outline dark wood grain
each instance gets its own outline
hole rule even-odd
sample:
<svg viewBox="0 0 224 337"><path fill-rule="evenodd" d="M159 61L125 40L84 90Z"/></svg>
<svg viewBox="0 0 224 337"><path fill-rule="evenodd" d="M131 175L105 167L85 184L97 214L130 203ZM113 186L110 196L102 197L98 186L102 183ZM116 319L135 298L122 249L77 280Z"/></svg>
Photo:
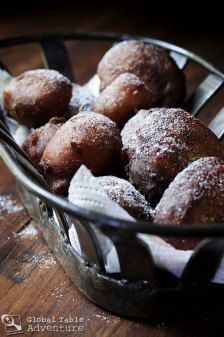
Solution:
<svg viewBox="0 0 224 337"><path fill-rule="evenodd" d="M11 210L7 210L0 206L0 235L0 314L21 314L24 331L24 336L76 336L80 333L26 332L28 325L26 321L28 316L45 317L73 317L77 316L84 319L84 330L81 335L87 337L120 337L131 336L145 337L150 336L159 337L218 336L222 326L218 318L209 326L205 321L189 327L173 327L153 326L148 323L136 322L107 313L92 304L79 292L52 255L39 230L20 203L16 190L15 181L0 159L0 197L11 201L14 206ZM24 11L20 10L11 12L0 13L0 38L51 31L71 31L104 30L122 33L145 35L169 41L181 45L198 53L207 58L220 68L224 70L224 52L223 35L221 31L209 31L196 26L191 27L191 23L185 18L184 24L173 15L147 10L138 6L121 4L112 6L102 3L97 7L87 10L86 6L76 5L63 5L58 2L56 6L33 10L28 8ZM98 62L109 45L96 42L68 42L67 46L76 79L80 83L84 83L94 74ZM0 50L0 58L15 75L27 69L31 69L43 66L37 44ZM196 69L187 73L189 84L189 94L202 79L204 75L200 69ZM209 104L201 118L208 122L214 113L221 105L223 92L217 96L216 106ZM0 320L0 337L5 335L4 327Z"/></svg>

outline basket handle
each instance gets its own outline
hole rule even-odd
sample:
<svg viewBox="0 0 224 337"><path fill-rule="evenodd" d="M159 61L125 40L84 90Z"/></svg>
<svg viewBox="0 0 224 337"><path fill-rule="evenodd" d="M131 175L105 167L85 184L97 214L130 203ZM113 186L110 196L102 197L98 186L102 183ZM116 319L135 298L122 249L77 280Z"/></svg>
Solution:
<svg viewBox="0 0 224 337"><path fill-rule="evenodd" d="M187 264L182 274L180 281L180 286L187 286L192 285L198 283L208 284L212 281L219 266L222 258L224 254L224 238L217 238L213 239L207 239L198 245Z"/></svg>
<svg viewBox="0 0 224 337"><path fill-rule="evenodd" d="M42 58L45 68L50 69L55 69L68 78L73 82L75 81L67 50L64 45L64 41L56 39L52 38L52 39L40 41L41 54Z"/></svg>
<svg viewBox="0 0 224 337"><path fill-rule="evenodd" d="M127 231L121 230L112 230L103 226L103 231L112 241L116 249L120 265L121 272L120 276L122 279L135 280L150 280L150 282L154 283L156 282L155 269L155 265L149 247L133 233Z"/></svg>
<svg viewBox="0 0 224 337"><path fill-rule="evenodd" d="M185 102L184 108L188 111L194 116L197 116L203 107L221 87L222 86L224 82L223 78L216 74L209 74L200 85L196 90L189 98L186 103Z"/></svg>

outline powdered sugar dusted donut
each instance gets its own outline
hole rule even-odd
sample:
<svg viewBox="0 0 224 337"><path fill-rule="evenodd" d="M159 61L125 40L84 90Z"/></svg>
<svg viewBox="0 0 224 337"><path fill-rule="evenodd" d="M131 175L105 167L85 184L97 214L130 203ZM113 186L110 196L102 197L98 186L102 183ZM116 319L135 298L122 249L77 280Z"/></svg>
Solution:
<svg viewBox="0 0 224 337"><path fill-rule="evenodd" d="M27 137L22 145L23 150L25 151L32 161L35 166L38 166L44 151L47 145L50 141L53 136L56 132L62 125L62 124L66 121L62 118L52 117L49 122L43 126L32 131L30 135Z"/></svg>
<svg viewBox="0 0 224 337"><path fill-rule="evenodd" d="M156 208L154 222L164 224L171 224L175 225L188 224L211 224L224 223L224 161L218 158L212 157L208 157L206 158L202 158L192 163L180 173L176 177L165 192ZM167 238L167 241L171 243L178 248L191 249L195 246L198 240L192 239L184 239L183 241L176 239Z"/></svg>
<svg viewBox="0 0 224 337"><path fill-rule="evenodd" d="M141 193L136 190L134 186L130 184L127 180L121 179L117 177L111 176L104 176L96 178L96 182L100 184L103 189L112 200L117 203L123 208L132 216L137 219L151 221L151 208L149 204Z"/></svg>
<svg viewBox="0 0 224 337"><path fill-rule="evenodd" d="M129 120L122 131L123 149L123 154L126 165L126 169L130 182L152 203L156 203L162 195L164 191L179 172L183 170L190 163L202 157L215 156L223 158L223 154L221 146L216 136L200 121L181 109L174 109L158 108L145 111L141 111Z"/></svg>
<svg viewBox="0 0 224 337"><path fill-rule="evenodd" d="M153 99L150 107L157 106L166 106L175 107L182 103L185 97L185 79L181 71L170 57L166 51L154 45L141 41L131 40L133 41L125 41L117 44L106 53L98 65L98 74L101 80L101 90L105 89L118 76L123 73L132 73L139 77L148 87L150 91L150 95Z"/></svg>
<svg viewBox="0 0 224 337"><path fill-rule="evenodd" d="M150 107L152 104L154 98L146 84L135 75L130 73L123 73L117 77L114 81L103 90L100 95L96 100L93 106L93 110L104 115L108 117L112 120L121 128L127 121L130 118L136 113L138 109Z"/></svg>
<svg viewBox="0 0 224 337"><path fill-rule="evenodd" d="M56 71L52 70L39 69L35 70L27 71L12 79L6 87L3 94L4 103L5 107L9 114L21 124L30 127L37 127L45 124L52 116L61 117L68 111L68 107L72 91L72 86L70 81L65 77Z"/></svg>
<svg viewBox="0 0 224 337"><path fill-rule="evenodd" d="M121 149L122 145L119 131L115 123L105 116L92 112L84 112L72 117L56 132L54 136L45 148L40 165L42 171L49 184L55 193L66 194L71 179L75 173L82 164L86 165L94 175L98 175L106 173L111 167L116 166L120 159Z"/></svg>

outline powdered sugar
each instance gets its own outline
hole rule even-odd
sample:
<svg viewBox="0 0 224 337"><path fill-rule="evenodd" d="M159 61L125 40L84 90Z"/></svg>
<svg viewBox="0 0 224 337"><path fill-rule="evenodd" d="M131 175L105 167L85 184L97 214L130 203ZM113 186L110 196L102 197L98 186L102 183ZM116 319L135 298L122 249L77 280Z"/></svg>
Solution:
<svg viewBox="0 0 224 337"><path fill-rule="evenodd" d="M72 176L83 163L95 174L98 175L116 165L117 160L120 158L122 145L119 131L115 123L105 116L92 112L82 112L69 119L55 134L46 147L41 160L40 165L43 170L45 177L54 191L58 193L66 193L66 191Z"/></svg>
<svg viewBox="0 0 224 337"><path fill-rule="evenodd" d="M61 132L66 129L68 132L64 133L64 138L69 141L74 138L78 143L87 142L89 138L89 143L94 143L104 147L106 152L106 147L111 148L113 142L114 148L121 144L119 132L115 123L105 116L89 111L91 112L86 112L80 113L67 121L61 129Z"/></svg>
<svg viewBox="0 0 224 337"><path fill-rule="evenodd" d="M82 165L73 177L70 184L68 198L70 202L80 207L93 210L97 210L98 212L112 216L115 214L121 218L126 218L133 219L130 215L116 203L112 201L107 194L100 186L96 179L84 165Z"/></svg>
<svg viewBox="0 0 224 337"><path fill-rule="evenodd" d="M38 235L38 231L37 230L33 224L34 223L29 223L29 225L27 226L18 233L13 233L13 236L17 238L26 239L37 239Z"/></svg>
<svg viewBox="0 0 224 337"><path fill-rule="evenodd" d="M23 209L22 205L18 204L18 202L14 199L13 198L11 194L7 195L0 195L0 214L9 214L16 213L23 210Z"/></svg>
<svg viewBox="0 0 224 337"><path fill-rule="evenodd" d="M19 78L23 78L24 76L32 78L39 83L41 83L44 79L44 81L47 80L50 86L56 86L61 82L65 83L70 84L70 83L69 79L68 79L60 73L58 71L50 69L37 69L33 70L30 70L25 72L18 77Z"/></svg>
<svg viewBox="0 0 224 337"><path fill-rule="evenodd" d="M141 111L135 116L129 120L122 131L123 148L123 152L128 160L127 170L129 174L130 181L148 198L160 197L162 193L169 184L181 170L185 168L189 163L201 157L210 156L222 157L223 153L219 142L215 135L200 121L181 109L176 109L156 108L158 109L145 110Z"/></svg>
<svg viewBox="0 0 224 337"><path fill-rule="evenodd" d="M126 180L111 176L106 176L102 177L95 178L96 180L112 200L117 203L127 211L131 215L136 218L144 220L151 220L151 210L150 206L143 196L135 189L133 185L132 185Z"/></svg>
<svg viewBox="0 0 224 337"><path fill-rule="evenodd" d="M94 111L102 114L107 116L117 123L118 126L123 126L131 116L133 116L138 109L151 107L153 98L149 89L145 83L139 78L135 75L131 73L122 73L117 77L102 91L100 95L95 102L93 108Z"/></svg>
<svg viewBox="0 0 224 337"><path fill-rule="evenodd" d="M94 143L104 147L106 152L106 147L111 148L113 142L114 148L119 146L121 146L121 142L119 132L115 123L105 116L89 111L91 112L86 112L80 113L67 121L61 129L62 134L63 130L67 130L64 133L64 137L69 143L73 138L77 139L77 143L81 143L88 142L88 138L90 143Z"/></svg>
<svg viewBox="0 0 224 337"><path fill-rule="evenodd" d="M74 176L70 186L69 201L82 208L106 215L118 218L134 221L134 218L129 215L120 205L111 200L98 183L95 178L85 166L82 166ZM193 252L192 250L182 250L176 249L160 238L154 235L141 234L137 234L138 238L148 245L156 265L163 269L168 270L179 278L181 275L187 263ZM113 245L110 244L109 250L105 249L105 257L106 263L105 268L108 273L120 273L120 265L116 249ZM74 249L82 255L83 253L81 250L80 245L77 246L78 236L74 229L75 223L69 230L69 236ZM221 264L221 265L213 280L214 282L223 283L224 267L224 257ZM91 199L98 201L105 206L101 208L90 202ZM104 236L104 245L107 246L108 237ZM85 189L80 190L79 186L85 186ZM85 196L88 198L88 202L83 201ZM79 198L81 195L82 201L80 202Z"/></svg>
<svg viewBox="0 0 224 337"><path fill-rule="evenodd" d="M139 73L144 79L148 79L148 73L150 73L152 67L157 64L164 64L165 69L165 61L167 62L169 59L168 55L165 51L158 47L142 41L137 41L134 40L130 41L124 41L117 44L110 49L104 56L100 62L98 66L98 72L99 76L103 82L103 89L114 80L113 79L122 73L133 73L138 76Z"/></svg>
<svg viewBox="0 0 224 337"><path fill-rule="evenodd" d="M71 86L71 82L64 76L55 70L43 69L36 69L27 71L16 77L9 83L9 86L13 92L14 88L18 93L13 95L14 105L23 102L27 104L35 106L38 100L47 95L52 95L57 94L61 95L61 89L67 86ZM57 97L57 99L63 99L63 97ZM6 89L7 92L7 86Z"/></svg>
<svg viewBox="0 0 224 337"><path fill-rule="evenodd" d="M181 172L176 177L165 192L155 211L155 221L161 223L172 223L176 224L187 223L220 223L224 222L224 161L214 157L209 157L205 158L202 158L194 162Z"/></svg>

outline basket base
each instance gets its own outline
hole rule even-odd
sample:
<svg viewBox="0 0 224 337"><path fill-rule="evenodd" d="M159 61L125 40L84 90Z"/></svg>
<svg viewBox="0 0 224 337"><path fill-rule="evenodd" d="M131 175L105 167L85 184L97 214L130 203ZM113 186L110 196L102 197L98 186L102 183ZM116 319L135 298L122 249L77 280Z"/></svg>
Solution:
<svg viewBox="0 0 224 337"><path fill-rule="evenodd" d="M152 323L170 323L185 322L191 320L207 318L213 314L224 305L224 291L223 286L216 284L212 284L208 287L204 288L197 286L188 289L177 287L172 287L168 288L155 286L147 281L136 281L118 280L102 274L96 266L90 264L74 251L60 223L60 219L56 219L57 211L53 217L52 209L45 206L39 207L33 204L33 196L27 191L20 188L20 195L30 215L36 219L46 241L57 258L80 291L84 293L89 300L104 309L119 315L142 320L148 320Z"/></svg>

